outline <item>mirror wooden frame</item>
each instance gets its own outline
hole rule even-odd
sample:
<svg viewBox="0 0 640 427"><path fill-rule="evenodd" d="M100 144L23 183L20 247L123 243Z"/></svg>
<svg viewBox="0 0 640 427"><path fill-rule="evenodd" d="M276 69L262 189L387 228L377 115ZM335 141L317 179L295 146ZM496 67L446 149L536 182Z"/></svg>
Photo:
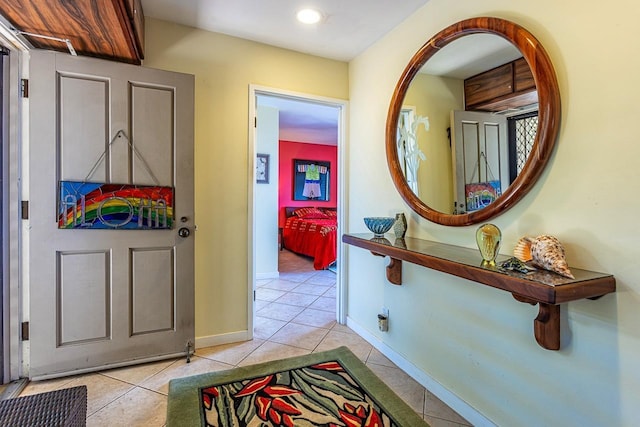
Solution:
<svg viewBox="0 0 640 427"><path fill-rule="evenodd" d="M546 52L538 40L524 28L510 21L493 17L479 17L461 21L442 30L421 47L411 59L398 81L391 100L386 123L386 152L387 160L394 184L407 204L419 215L433 222L449 226L463 226L475 224L497 216L513 206L533 187L549 159L557 138L560 121L560 99L558 85L554 69ZM404 99L410 84L423 65L442 48L453 41L466 35L481 33L497 35L509 41L519 49L531 69L538 93L539 107L538 127L532 150L521 172L504 193L488 206L478 211L456 215L443 213L431 208L421 200L410 188L401 169L397 152L397 133L399 117Z"/></svg>

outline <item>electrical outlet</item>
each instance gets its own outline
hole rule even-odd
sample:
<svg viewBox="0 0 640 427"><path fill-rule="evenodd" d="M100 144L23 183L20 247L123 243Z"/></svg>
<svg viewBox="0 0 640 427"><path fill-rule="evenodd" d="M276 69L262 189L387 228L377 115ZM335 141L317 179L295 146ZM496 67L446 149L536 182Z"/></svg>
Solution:
<svg viewBox="0 0 640 427"><path fill-rule="evenodd" d="M383 332L387 332L389 329L389 322L388 315L389 317L389 312L388 308L384 307L383 306L379 315L378 313L378 324L379 330Z"/></svg>
<svg viewBox="0 0 640 427"><path fill-rule="evenodd" d="M389 316L389 309L383 306L381 309L381 314L388 318Z"/></svg>

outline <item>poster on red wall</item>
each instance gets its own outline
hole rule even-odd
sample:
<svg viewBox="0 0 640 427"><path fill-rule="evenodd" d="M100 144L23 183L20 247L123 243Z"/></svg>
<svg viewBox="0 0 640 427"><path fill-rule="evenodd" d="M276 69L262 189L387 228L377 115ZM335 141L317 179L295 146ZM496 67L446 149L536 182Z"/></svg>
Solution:
<svg viewBox="0 0 640 427"><path fill-rule="evenodd" d="M326 201L330 201L330 162L313 160L297 159L293 159L293 200L299 201L303 200Z"/></svg>

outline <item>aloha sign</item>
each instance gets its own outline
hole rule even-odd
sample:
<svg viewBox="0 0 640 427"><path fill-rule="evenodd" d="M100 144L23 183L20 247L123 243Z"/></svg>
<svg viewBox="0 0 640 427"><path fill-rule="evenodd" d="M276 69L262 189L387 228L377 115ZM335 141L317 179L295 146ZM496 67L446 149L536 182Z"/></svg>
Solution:
<svg viewBox="0 0 640 427"><path fill-rule="evenodd" d="M174 187L132 185L128 184L97 183L73 181L60 181L59 186L58 215L58 229L171 229L174 221Z"/></svg>

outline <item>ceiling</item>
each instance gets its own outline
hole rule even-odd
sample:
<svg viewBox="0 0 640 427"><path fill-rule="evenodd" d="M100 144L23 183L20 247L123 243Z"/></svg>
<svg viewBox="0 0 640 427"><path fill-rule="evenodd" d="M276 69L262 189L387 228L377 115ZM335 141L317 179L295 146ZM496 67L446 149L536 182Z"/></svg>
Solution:
<svg viewBox="0 0 640 427"><path fill-rule="evenodd" d="M145 17L150 17L263 43L309 54L342 61L349 61L364 51L428 1L421 0L221 0L142 0ZM280 140L336 145L337 141L339 112L337 108L315 103L307 103L292 99L266 96L259 96L257 104L279 108ZM323 19L320 23L309 26L298 23L295 17L298 10L306 7L314 7L322 13Z"/></svg>
<svg viewBox="0 0 640 427"><path fill-rule="evenodd" d="M322 104L297 100L289 98L265 95L258 95L256 105L275 108L279 110L279 140L330 145L336 145L338 137L338 121L340 112L339 108Z"/></svg>
<svg viewBox="0 0 640 427"><path fill-rule="evenodd" d="M242 38L331 59L346 61L353 59L425 4L428 0L228 0L142 0L144 15L189 26ZM296 14L301 8L314 8L322 13L323 19L319 24L305 25L296 21Z"/></svg>
<svg viewBox="0 0 640 427"><path fill-rule="evenodd" d="M454 78L463 80L498 66L522 57L522 53L510 42L499 36L491 34L472 34L458 39L452 42L429 59L419 72L433 75Z"/></svg>

